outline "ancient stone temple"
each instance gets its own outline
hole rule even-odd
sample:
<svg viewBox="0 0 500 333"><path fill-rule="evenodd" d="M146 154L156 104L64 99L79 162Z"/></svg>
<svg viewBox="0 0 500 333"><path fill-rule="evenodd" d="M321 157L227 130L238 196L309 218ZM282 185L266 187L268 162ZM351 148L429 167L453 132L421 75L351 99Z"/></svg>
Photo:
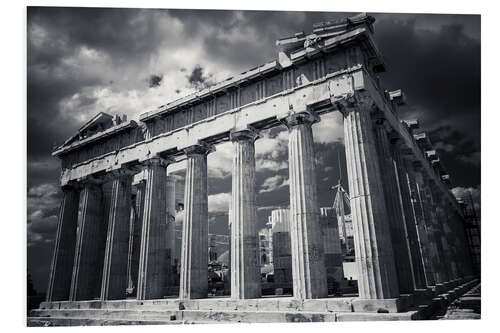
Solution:
<svg viewBox="0 0 500 333"><path fill-rule="evenodd" d="M63 193L46 301L30 315L33 323L43 319L64 325L83 324L168 322L184 321L203 322L221 320L250 321L319 321L360 320L369 312L380 313L368 319L424 318L438 304L463 292L474 282L461 210L450 191L450 179L425 133L418 130L418 122L400 120L399 112L406 102L401 90L386 92L380 83L377 75L385 70L385 64L374 42L373 17L362 14L339 21L316 24L310 34L300 33L276 41L276 59L200 91L141 114L138 121L100 113L54 151L53 155L61 160L61 186ZM358 283L358 296L328 298L326 258L341 250L325 250L317 192L312 124L321 121L321 114L340 111L344 119L344 135ZM261 298L260 257L255 184L255 141L259 139L259 131L285 125L289 132L290 238L293 297ZM234 145L231 212L230 259L231 298L208 298L208 247L207 156L223 141ZM184 215L180 253L175 254L174 196L167 171L168 165L185 159L187 167L184 189ZM177 266L179 281L170 277ZM169 290L179 290L174 296Z"/></svg>

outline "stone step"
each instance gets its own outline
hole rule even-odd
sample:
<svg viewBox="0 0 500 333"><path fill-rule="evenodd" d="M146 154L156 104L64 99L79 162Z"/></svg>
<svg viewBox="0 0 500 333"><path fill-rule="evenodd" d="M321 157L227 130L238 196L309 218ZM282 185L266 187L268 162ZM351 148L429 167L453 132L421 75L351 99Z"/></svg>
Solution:
<svg viewBox="0 0 500 333"><path fill-rule="evenodd" d="M59 326L108 326L131 325L159 325L182 324L182 322L176 321L147 320L116 319L83 318L64 318L52 317L48 318L32 317L28 317L27 324L28 327L36 327Z"/></svg>
<svg viewBox="0 0 500 333"><path fill-rule="evenodd" d="M166 299L141 301L135 300L99 301L80 301L76 302L66 301L48 303L44 302L40 305L40 309L92 309L123 310L190 310L231 311L235 310L242 311L295 311L318 312L352 312L352 307L353 297L343 298L317 299L313 299L301 301L296 300L291 297L277 297L275 298L267 298L243 300L232 300L228 298L215 298L192 300Z"/></svg>
<svg viewBox="0 0 500 333"><path fill-rule="evenodd" d="M194 310L111 310L94 309L78 310L66 309L64 310L35 310L30 313L31 318L39 318L48 320L52 318L85 319L93 318L103 320L116 320L127 319L125 320L147 321L151 320L158 321L177 321L200 322L245 322L249 323L286 322L315 322L336 321L336 313L295 312L263 311L216 311Z"/></svg>
<svg viewBox="0 0 500 333"><path fill-rule="evenodd" d="M349 298L298 301L287 297L236 301L226 298L181 301L177 299L170 299L147 301L140 301L132 300L101 302L97 301L75 302L56 302L43 304L40 309L32 310L28 322L28 326L62 325L60 326L97 325L178 324L183 323L232 323L236 322L255 323L282 322L313 322L358 321L413 320L425 319L438 315L440 310L446 308L450 303L475 287L481 282L477 280L471 280L451 289L447 292L435 296L427 290L422 290L418 298L416 294L406 298L409 306L405 312L401 312L375 313L356 310L355 299ZM424 304L417 304L416 299L425 300Z"/></svg>
<svg viewBox="0 0 500 333"><path fill-rule="evenodd" d="M45 310L34 312L28 320L28 326L84 326L127 325L187 324L228 323L237 323L318 322L353 321L380 321L411 320L420 319L418 311L411 311L403 313L346 313L340 312L336 313L288 312L229 311L210 311L194 310L172 311L139 311L115 310L111 311L105 310Z"/></svg>

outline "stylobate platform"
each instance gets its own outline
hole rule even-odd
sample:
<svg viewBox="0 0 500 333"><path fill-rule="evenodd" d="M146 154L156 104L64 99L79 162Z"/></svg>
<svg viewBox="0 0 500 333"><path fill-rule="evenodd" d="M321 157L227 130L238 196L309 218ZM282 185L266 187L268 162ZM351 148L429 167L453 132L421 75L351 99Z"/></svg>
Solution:
<svg viewBox="0 0 500 333"><path fill-rule="evenodd" d="M304 300L298 300L291 297L268 297L246 300L233 300L229 298L211 298L195 300L166 299L141 301L132 299L111 301L43 302L39 309L31 311L27 326L67 326L90 325L122 325L155 324L208 323L261 322L323 322L346 321L415 320L428 318L436 311L474 287L480 282L476 279L467 278L448 282L433 288L418 291L410 295L402 295L399 299L377 300L364 300L353 297L345 297Z"/></svg>

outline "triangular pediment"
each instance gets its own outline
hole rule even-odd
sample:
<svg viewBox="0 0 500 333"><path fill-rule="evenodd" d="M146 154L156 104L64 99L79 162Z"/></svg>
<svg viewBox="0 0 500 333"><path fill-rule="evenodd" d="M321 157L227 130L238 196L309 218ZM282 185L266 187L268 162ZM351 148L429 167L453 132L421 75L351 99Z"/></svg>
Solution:
<svg viewBox="0 0 500 333"><path fill-rule="evenodd" d="M99 132L101 132L113 126L113 116L103 112L100 112L78 129L77 133L76 133L66 140L62 145L58 147L58 149L63 148L70 145L75 142L86 138Z"/></svg>
<svg viewBox="0 0 500 333"><path fill-rule="evenodd" d="M122 127L122 125L126 125L127 119L126 115L112 115L102 112L100 112L79 128L77 132L66 140L62 145L59 146L54 150L59 151L64 150L69 147L82 144L94 138L99 136L104 135L112 128Z"/></svg>

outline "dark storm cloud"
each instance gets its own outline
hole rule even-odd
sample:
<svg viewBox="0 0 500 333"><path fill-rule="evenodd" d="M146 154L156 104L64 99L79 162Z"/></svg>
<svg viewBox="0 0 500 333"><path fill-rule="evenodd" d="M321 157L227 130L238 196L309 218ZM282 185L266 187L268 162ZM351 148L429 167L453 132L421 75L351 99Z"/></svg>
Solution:
<svg viewBox="0 0 500 333"><path fill-rule="evenodd" d="M163 75L162 74L156 75L158 74L154 74L150 75L148 83L149 84L149 88L152 88L160 86L160 83L161 85L163 79Z"/></svg>
<svg viewBox="0 0 500 333"><path fill-rule="evenodd" d="M449 125L445 125L437 128L427 133L434 147L447 170L451 174L451 179L453 184L467 187L480 185L480 149L477 143L461 132Z"/></svg>
<svg viewBox="0 0 500 333"><path fill-rule="evenodd" d="M205 70L199 64L194 67L194 68L187 78L190 85L196 89L200 89L211 86L212 85L216 83L213 80L213 76L209 74L210 75L205 75Z"/></svg>
<svg viewBox="0 0 500 333"><path fill-rule="evenodd" d="M112 59L111 65L118 67L131 62L136 62L138 67L143 66L150 57L158 52L160 46L167 42L155 22L167 12L159 10L89 8L36 7L28 7L28 84L27 89L28 105L28 158L48 156L55 143L60 143L72 134L84 121L93 115L80 116L81 107L96 101L80 95L80 104L76 106L65 115L60 114L60 102L77 94L87 87L111 86L112 80L93 75L88 71L82 75L67 63L68 58L74 56L83 48L95 50Z"/></svg>
<svg viewBox="0 0 500 333"><path fill-rule="evenodd" d="M409 101L413 106L423 108L425 112L421 114L421 122L425 127L430 128L444 121L458 128L477 142L479 141L480 111L480 42L464 33L465 24L470 25L472 20L478 28L480 20L478 16L454 15L453 23L424 28L415 28L419 20L434 16L430 15L409 15L403 16L406 20L398 19L396 15L391 17L386 14L375 25L375 37L387 63L387 73L382 74L383 82L389 90L402 88L407 95ZM447 15L442 17L444 23L453 18ZM457 23L457 17L463 20L462 24Z"/></svg>
<svg viewBox="0 0 500 333"><path fill-rule="evenodd" d="M98 80L81 80L71 77L71 75L59 77L53 76L49 73L45 74L36 72L37 69L28 67L28 80L27 95L28 121L27 125L28 141L28 156L33 157L44 157L49 156L54 144L59 143L65 138L68 137L78 128L79 124L71 123L66 123L61 117L59 113L59 103L65 98L74 95L84 87L98 83Z"/></svg>
<svg viewBox="0 0 500 333"><path fill-rule="evenodd" d="M56 7L29 7L28 12L28 24L40 24L57 37L64 44L68 45L68 52L72 52L71 46L82 45L105 52L114 57L117 64L136 59L146 57L157 51L162 38L155 24L155 18L161 17L167 10L158 10L115 8L88 8L76 7L72 8Z"/></svg>
<svg viewBox="0 0 500 333"><path fill-rule="evenodd" d="M182 20L186 27L186 35L197 35L209 26L212 31L204 40L203 48L210 59L224 62L238 73L276 58L275 42L277 39L290 36L299 31L311 31L313 23L321 22L349 16L353 13L313 12L251 11L188 10L170 10L169 14ZM239 35L251 36L251 40L238 38Z"/></svg>
<svg viewBox="0 0 500 333"><path fill-rule="evenodd" d="M124 47L129 51L127 44L133 48L137 45L129 33L116 34L121 28L126 30L128 18L135 15L135 11L71 8L43 8L29 7L28 12L28 85L27 89L28 101L28 156L46 156L51 150L54 143L59 142L71 134L79 124L63 123L59 115L59 106L60 101L80 91L85 87L103 83L97 78L83 78L75 76L71 71L59 71L64 65L62 61L76 52L78 47L86 45L90 47L105 48L107 52L122 57L130 52L125 52ZM37 38L39 33L44 37L48 35L50 38ZM143 51L148 52L149 48Z"/></svg>
<svg viewBox="0 0 500 333"><path fill-rule="evenodd" d="M451 174L454 184L466 186L478 185L480 181L480 122L481 92L480 69L480 17L468 15L409 15L393 16L382 13L375 25L375 38L387 64L387 72L382 74L382 82L390 90L402 88L407 96L410 107L400 116L404 118L418 116L423 131L428 131L445 166Z"/></svg>

